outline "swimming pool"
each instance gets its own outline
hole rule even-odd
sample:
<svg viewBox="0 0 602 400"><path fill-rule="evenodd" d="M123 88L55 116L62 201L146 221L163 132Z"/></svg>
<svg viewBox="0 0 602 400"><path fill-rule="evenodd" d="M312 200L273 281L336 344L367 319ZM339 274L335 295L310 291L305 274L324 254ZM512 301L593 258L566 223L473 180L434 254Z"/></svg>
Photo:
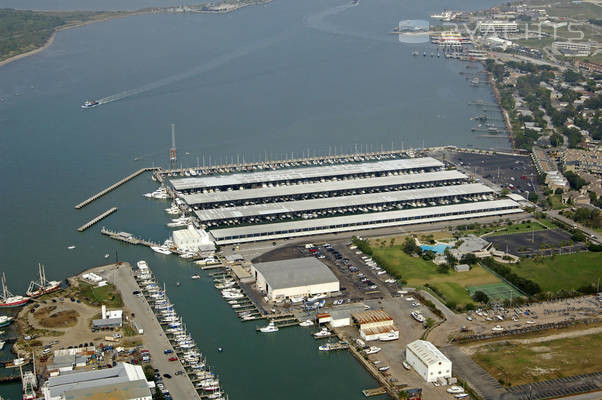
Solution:
<svg viewBox="0 0 602 400"><path fill-rule="evenodd" d="M444 244L439 244L435 245L423 245L419 246L421 247L423 251L432 251L438 254L443 254L446 248L451 247L450 245Z"/></svg>

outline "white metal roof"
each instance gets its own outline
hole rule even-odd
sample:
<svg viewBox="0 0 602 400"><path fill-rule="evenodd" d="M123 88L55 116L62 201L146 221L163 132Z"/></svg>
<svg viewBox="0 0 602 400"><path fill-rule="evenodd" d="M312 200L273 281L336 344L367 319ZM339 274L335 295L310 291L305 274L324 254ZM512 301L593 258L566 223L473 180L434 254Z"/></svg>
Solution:
<svg viewBox="0 0 602 400"><path fill-rule="evenodd" d="M189 205L258 199L269 197L285 196L358 189L363 189L386 186L408 184L415 184L466 179L466 175L456 170L446 170L416 174L408 174L368 178L360 178L314 183L237 190L209 193L198 193L182 195L183 200Z"/></svg>
<svg viewBox="0 0 602 400"><path fill-rule="evenodd" d="M430 342L422 340L417 340L412 342L407 345L407 348L415 354L425 365L430 366L437 365L441 363L451 363L451 361L439 350Z"/></svg>
<svg viewBox="0 0 602 400"><path fill-rule="evenodd" d="M278 214L308 211L313 210L367 206L378 204L405 201L422 201L437 198L457 196L466 196L493 193L492 189L480 183L468 184L387 192L372 193L368 194L302 200L222 208L207 209L194 211L201 221L212 221Z"/></svg>
<svg viewBox="0 0 602 400"><path fill-rule="evenodd" d="M360 214L354 215L283 222L268 224L261 224L230 228L210 230L211 235L219 242L228 237L238 236L257 237L266 238L273 233L307 229L318 231L332 227L361 223L383 221L402 218L409 218L421 216L431 216L457 212L466 212L477 213L483 210L506 207L511 207L517 211L521 211L517 203L508 199L503 200L485 201L442 206L427 207L405 210ZM369 228L369 225L360 228ZM232 239L233 243L238 241Z"/></svg>
<svg viewBox="0 0 602 400"><path fill-rule="evenodd" d="M421 168L438 168L443 166L442 162L430 157L402 159L346 164L330 165L315 167L285 169L270 171L265 171L214 176L174 179L170 181L176 190L198 189L225 186L233 186L291 180L317 178L327 176L337 176L357 174Z"/></svg>
<svg viewBox="0 0 602 400"><path fill-rule="evenodd" d="M323 263L314 257L299 258L253 264L254 268L259 271L272 289L282 289L294 287L308 286L329 283L339 282L331 270Z"/></svg>

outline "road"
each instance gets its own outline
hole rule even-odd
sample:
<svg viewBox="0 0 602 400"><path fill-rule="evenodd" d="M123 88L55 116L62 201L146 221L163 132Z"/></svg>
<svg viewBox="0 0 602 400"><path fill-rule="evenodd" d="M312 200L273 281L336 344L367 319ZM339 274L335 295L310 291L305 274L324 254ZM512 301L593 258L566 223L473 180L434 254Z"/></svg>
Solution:
<svg viewBox="0 0 602 400"><path fill-rule="evenodd" d="M571 226L576 226L580 230L587 234L590 239L595 239L598 243L602 243L602 234L590 228L584 226L568 218L561 215L558 210L546 210L546 214L554 218Z"/></svg>
<svg viewBox="0 0 602 400"><path fill-rule="evenodd" d="M199 399L200 398L192 383L186 374L177 376L174 372L184 369L181 363L168 361L168 357L163 353L165 349L170 349L175 352L145 298L133 296L132 292L140 289L134 278L132 269L129 264L124 263L112 270L105 270L103 276L117 287L121 294L124 304L131 313L135 314L135 321L144 329L144 334L141 336L144 348L149 350L151 355L151 364L163 374L168 372L173 378L162 381L174 400Z"/></svg>

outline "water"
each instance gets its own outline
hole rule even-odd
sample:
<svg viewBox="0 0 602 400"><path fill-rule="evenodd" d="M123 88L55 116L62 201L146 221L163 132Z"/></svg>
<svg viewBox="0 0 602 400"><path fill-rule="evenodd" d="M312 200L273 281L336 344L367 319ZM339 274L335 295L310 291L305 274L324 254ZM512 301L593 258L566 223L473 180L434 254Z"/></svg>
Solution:
<svg viewBox="0 0 602 400"><path fill-rule="evenodd" d="M439 244L435 245L422 245L420 246L423 251L432 251L438 254L443 254L447 248L452 246L442 244Z"/></svg>
<svg viewBox="0 0 602 400"><path fill-rule="evenodd" d="M186 166L212 162L309 154L359 150L443 144L508 147L507 142L475 138L469 118L479 112L466 104L473 99L493 100L487 87L472 87L458 72L466 70L465 63L411 56L412 50L431 51L430 45L405 45L388 33L400 19L419 19L442 8L459 7L447 2L417 2L393 0L365 1L355 8L340 0L277 0L266 6L248 7L230 15L147 15L95 24L59 33L48 50L0 68L0 158L5 171L0 207L3 264L11 291L22 293L35 275L37 262L45 263L49 279L59 279L105 262L104 253L132 262L145 258L161 280L166 280L171 296L207 357L217 370L231 398L362 398L361 389L377 385L347 353L321 354L304 328L286 329L276 335L255 335L253 323L241 324L207 279L194 282L188 279L196 270L192 264L153 253L148 249L122 245L98 234L101 226L128 231L158 241L168 237L166 202L145 199L140 195L155 188L146 174L79 211L72 206L142 166L167 164L171 122L176 124L179 162ZM136 8L153 4L154 0L123 3L82 0L46 1L32 0L20 2L22 8ZM120 209L97 226L78 234L76 228L114 205ZM85 112L78 107L85 99L116 96L122 98ZM17 399L18 385L0 386L1 395ZM485 7L484 2L462 1L461 7ZM11 6L10 0L0 0L0 7Z"/></svg>

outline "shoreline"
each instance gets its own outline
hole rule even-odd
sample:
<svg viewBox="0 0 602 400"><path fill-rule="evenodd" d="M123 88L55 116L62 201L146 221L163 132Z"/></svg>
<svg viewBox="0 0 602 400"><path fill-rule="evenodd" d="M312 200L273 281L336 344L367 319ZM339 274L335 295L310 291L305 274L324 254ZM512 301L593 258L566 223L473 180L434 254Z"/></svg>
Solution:
<svg viewBox="0 0 602 400"><path fill-rule="evenodd" d="M51 35L45 43L39 47L20 54L15 55L4 60L0 61L0 68L15 61L34 55L47 49L52 45L58 32L76 28L99 22L106 22L110 20L148 14L171 13L179 13L172 11L172 7L164 8L149 8L132 11L110 11L116 14L96 19L56 27ZM188 10L187 13L206 14L226 14L237 11L248 6L252 6L265 4L269 4L273 0L258 0L252 3L243 3L229 4L233 8L217 10ZM33 10L37 12L42 10Z"/></svg>

